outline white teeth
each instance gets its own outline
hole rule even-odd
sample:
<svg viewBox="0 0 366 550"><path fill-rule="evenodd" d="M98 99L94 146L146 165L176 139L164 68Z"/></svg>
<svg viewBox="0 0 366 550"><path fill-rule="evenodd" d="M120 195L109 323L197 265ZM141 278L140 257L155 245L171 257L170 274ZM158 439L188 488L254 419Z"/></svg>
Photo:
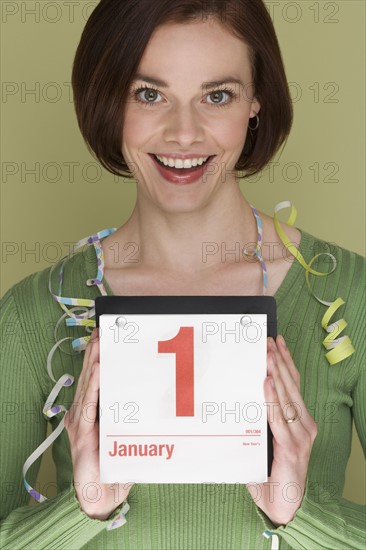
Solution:
<svg viewBox="0 0 366 550"><path fill-rule="evenodd" d="M203 157L191 159L177 159L162 157L155 155L157 159L166 166L173 167L177 169L186 169L194 167L198 165L200 166L210 157Z"/></svg>

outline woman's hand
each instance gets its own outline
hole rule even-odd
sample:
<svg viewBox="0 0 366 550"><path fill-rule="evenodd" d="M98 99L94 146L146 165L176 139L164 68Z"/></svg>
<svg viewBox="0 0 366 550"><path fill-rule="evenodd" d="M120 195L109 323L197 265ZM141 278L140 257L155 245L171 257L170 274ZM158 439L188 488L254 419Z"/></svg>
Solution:
<svg viewBox="0 0 366 550"><path fill-rule="evenodd" d="M105 520L119 506L128 495L131 485L113 484L101 484L99 475L99 427L98 414L99 386L99 341L98 330L94 329L85 351L82 371L80 375L73 403L65 417L65 427L69 436L73 466L74 487L82 510L91 518Z"/></svg>
<svg viewBox="0 0 366 550"><path fill-rule="evenodd" d="M305 488L309 460L313 444L317 434L317 425L308 412L300 393L300 375L294 364L289 351L282 336L278 336L276 342L269 337L268 342L267 362L268 366L268 376L265 381L264 390L268 411L268 419L273 435L274 458L270 477L267 482L260 485L248 485L247 488L258 506L269 518L276 525L284 525L292 520L301 503Z"/></svg>

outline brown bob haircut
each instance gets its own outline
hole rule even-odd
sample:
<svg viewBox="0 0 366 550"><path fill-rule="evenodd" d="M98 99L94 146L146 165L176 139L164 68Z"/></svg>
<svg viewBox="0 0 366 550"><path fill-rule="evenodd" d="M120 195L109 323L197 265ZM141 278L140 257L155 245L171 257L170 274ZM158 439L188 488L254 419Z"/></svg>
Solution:
<svg viewBox="0 0 366 550"><path fill-rule="evenodd" d="M272 21L263 0L100 0L87 22L76 52L72 74L72 82L76 114L80 130L90 151L108 171L116 175L133 178L132 170L122 156L122 134L124 109L132 81L149 40L156 28L166 23L186 23L214 18L235 36L244 41L249 49L255 98L260 102L260 123L257 130L248 129L246 141L235 169L244 173L243 177L254 175L264 168L288 137L293 122L293 108L279 45Z"/></svg>

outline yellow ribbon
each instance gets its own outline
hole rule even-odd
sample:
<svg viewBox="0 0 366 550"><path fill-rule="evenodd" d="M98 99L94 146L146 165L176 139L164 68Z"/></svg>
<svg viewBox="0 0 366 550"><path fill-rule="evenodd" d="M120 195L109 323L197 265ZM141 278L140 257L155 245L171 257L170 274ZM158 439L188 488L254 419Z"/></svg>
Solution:
<svg viewBox="0 0 366 550"><path fill-rule="evenodd" d="M342 298L338 298L333 302L329 302L322 300L316 296L312 290L309 279L309 273L318 276L326 276L334 272L336 268L336 258L331 254L327 252L321 253L315 256L307 263L298 249L290 240L280 224L277 213L286 208L291 208L290 214L286 223L291 226L294 225L297 215L297 210L288 200L275 205L274 223L277 233L285 246L306 270L305 274L307 285L311 293L318 301L324 305L329 306L323 317L321 322L322 328L328 332L322 343L327 350L326 357L330 365L334 365L353 354L355 350L350 339L347 335L337 338L347 325L347 323L343 318L328 325L331 318L340 306L346 304ZM318 257L324 254L330 256L333 262L333 268L328 272L319 272L310 267Z"/></svg>

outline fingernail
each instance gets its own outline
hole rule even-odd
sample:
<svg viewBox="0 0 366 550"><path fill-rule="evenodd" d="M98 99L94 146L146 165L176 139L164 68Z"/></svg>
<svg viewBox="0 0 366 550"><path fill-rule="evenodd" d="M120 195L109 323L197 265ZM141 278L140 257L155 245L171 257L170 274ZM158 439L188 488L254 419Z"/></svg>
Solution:
<svg viewBox="0 0 366 550"><path fill-rule="evenodd" d="M276 341L274 338L271 338L271 348L275 351L277 350L277 346Z"/></svg>
<svg viewBox="0 0 366 550"><path fill-rule="evenodd" d="M286 351L287 347L286 343L282 335L279 335L278 337L278 341L281 346L282 346Z"/></svg>

